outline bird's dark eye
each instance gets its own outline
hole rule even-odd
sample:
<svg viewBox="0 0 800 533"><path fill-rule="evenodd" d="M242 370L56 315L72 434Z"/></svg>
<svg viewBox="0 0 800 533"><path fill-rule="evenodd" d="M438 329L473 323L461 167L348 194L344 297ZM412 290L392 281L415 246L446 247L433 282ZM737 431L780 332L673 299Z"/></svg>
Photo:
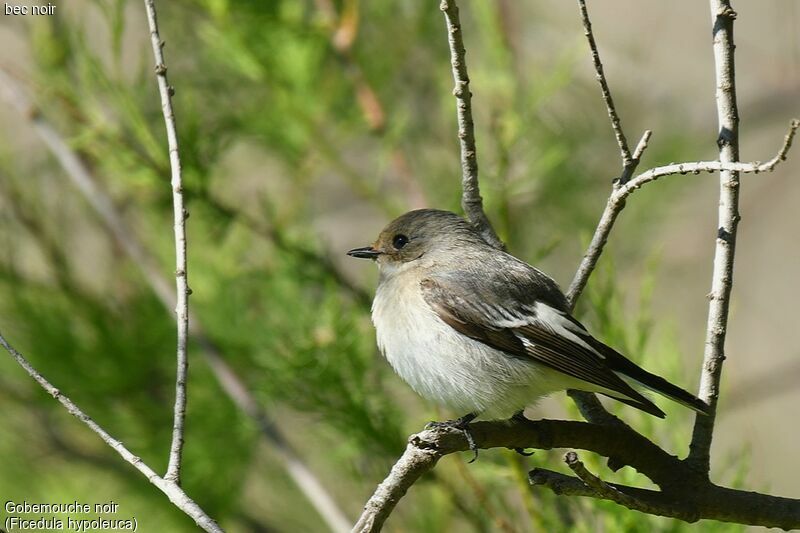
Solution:
<svg viewBox="0 0 800 533"><path fill-rule="evenodd" d="M398 234L393 237L392 243L394 248L398 250L402 249L409 241L408 237L402 234Z"/></svg>

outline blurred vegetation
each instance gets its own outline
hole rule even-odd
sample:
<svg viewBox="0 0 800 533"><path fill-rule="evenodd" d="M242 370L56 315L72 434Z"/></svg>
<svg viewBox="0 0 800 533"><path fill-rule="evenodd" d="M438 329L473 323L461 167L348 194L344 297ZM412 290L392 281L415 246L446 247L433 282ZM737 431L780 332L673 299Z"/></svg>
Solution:
<svg viewBox="0 0 800 533"><path fill-rule="evenodd" d="M352 518L403 448L406 436L438 413L407 390L378 355L363 293L372 290L361 274L341 271L339 243L370 241L386 220L420 203L459 210L459 169L451 75L442 15L433 2L178 0L158 3L173 85L190 219L188 219L191 311ZM102 425L155 468L165 469L171 428L175 327L134 264L132 264L41 145L25 152L0 151L0 329L46 375ZM586 60L581 34L522 65L519 36L512 27L515 5L510 2L462 2L483 189L490 217L514 254L560 271L565 283L600 212L616 167L613 139L595 86L574 78L577 63ZM140 1L86 1L83 17L64 8L56 16L25 20L25 32L35 60L27 79L42 114L65 136L169 275L173 268L168 154ZM115 501L122 507L118 517L137 516L141 531L193 531L195 526L12 364L0 356L0 495L22 502ZM687 526L598 501L556 497L527 486L526 473L535 464L560 469L562 451L538 452L530 459L502 450L488 451L468 467L462 457L446 458L433 476L413 488L386 527L392 531L683 531ZM292 483L254 425L231 405L193 345L184 482L187 492L229 531L325 531L324 524ZM648 278L634 283L618 284L612 258L657 257L638 249L658 207L653 198L638 198L623 242L612 244L578 309L597 335L635 358L645 357L649 369L688 385L673 343L662 330L655 341L649 317ZM666 402L658 404L669 413L667 423L617 405L610 406L628 421L676 453L685 453L691 416ZM691 139L662 133L647 158L656 163L679 159ZM611 475L600 459L583 452L585 464L614 482L647 483L628 469ZM681 193L679 186L664 185L661 196ZM705 523L704 530L739 529L733 526ZM537 20L515 21L534 32Z"/></svg>

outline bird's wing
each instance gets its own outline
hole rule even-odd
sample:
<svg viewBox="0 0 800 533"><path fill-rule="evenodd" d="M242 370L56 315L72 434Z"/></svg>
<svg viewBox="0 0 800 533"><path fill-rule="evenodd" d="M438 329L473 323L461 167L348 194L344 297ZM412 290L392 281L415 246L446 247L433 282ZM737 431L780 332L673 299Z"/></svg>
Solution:
<svg viewBox="0 0 800 533"><path fill-rule="evenodd" d="M540 279L527 278L524 271L517 271L514 281L490 275L476 276L474 272L451 272L446 275L426 278L421 283L422 294L425 300L441 319L460 333L512 356L533 360L565 374L608 390L606 394L656 416L663 417L664 413L649 400L634 389L615 373L616 359L620 357L632 366L637 366L593 338L566 310L558 300L554 302L547 296L551 288L543 293ZM482 294L492 295L493 303L488 303L478 296ZM609 353L613 353L612 367L608 360ZM609 352L598 350L598 345L606 347ZM542 274L532 269L532 275Z"/></svg>

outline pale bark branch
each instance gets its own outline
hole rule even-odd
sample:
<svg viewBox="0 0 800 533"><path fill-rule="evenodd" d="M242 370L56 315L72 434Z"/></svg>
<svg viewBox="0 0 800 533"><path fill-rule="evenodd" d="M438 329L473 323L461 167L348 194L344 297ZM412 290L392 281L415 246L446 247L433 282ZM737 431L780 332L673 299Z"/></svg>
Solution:
<svg viewBox="0 0 800 533"><path fill-rule="evenodd" d="M800 122L796 118L791 123L781 148L773 158L766 162L735 162L707 161L678 163L652 168L628 180L624 185L617 182L614 187L588 248L582 260L575 277L567 292L568 300L572 306L583 290L598 261L617 218L625 205L625 200L633 193L644 185L660 178L673 175L698 174L705 172L723 171L755 174L773 171L787 156Z"/></svg>
<svg viewBox="0 0 800 533"><path fill-rule="evenodd" d="M621 123L615 107L594 36L585 0L578 0L579 9L585 35L589 45L597 80L601 88L601 92L620 152L622 163L622 170L619 178L615 180L612 192L618 187L628 182L638 166L652 134L650 130L645 131L636 147L633 155L631 155ZM570 309L574 309L576 303L597 263L605 241L605 239L593 254L594 239L582 261L566 294ZM615 423L616 418L607 411L594 394L582 391L570 391L569 396L575 403L581 413L587 420L602 424Z"/></svg>
<svg viewBox="0 0 800 533"><path fill-rule="evenodd" d="M617 143L620 149L623 169L629 166L633 159L627 143L626 137L622 129L620 120L616 110L604 71L595 40L585 0L578 0L584 32L589 45L596 74L596 78L601 88L602 95Z"/></svg>
<svg viewBox="0 0 800 533"><path fill-rule="evenodd" d="M717 235L715 249L705 345L698 397L709 405L708 416L696 416L688 459L698 470L708 475L710 467L710 450L712 441L723 361L733 275L737 228L740 217L738 210L739 196L739 175L736 169L721 169ZM720 162L733 164L739 160L739 148L738 129L739 117L736 97L733 26L736 15L728 0L710 0L716 82L716 100L719 125L718 145Z"/></svg>
<svg viewBox="0 0 800 533"><path fill-rule="evenodd" d="M462 207L466 217L481 234L486 241L497 248L503 249L504 245L495 232L484 211L479 188L477 155L473 120L472 116L470 83L465 58L466 51L464 46L458 6L454 0L441 0L440 9L444 12L448 35L452 70L455 86L453 91L457 104L458 132L462 169Z"/></svg>
<svg viewBox="0 0 800 533"><path fill-rule="evenodd" d="M629 150L619 117L616 111L594 37L591 23L584 0L578 0L579 8L585 35L588 41L596 73L596 77L601 87L602 94L621 154L622 170L619 178L612 183L612 198L619 188L627 184L637 168L652 135L652 130L645 130L632 155ZM574 308L590 277L595 268L617 215L622 206L615 212L609 210L608 204L593 235L592 240L579 266L566 294L570 308ZM589 393L580 392L572 396L582 411L591 408L580 404L589 402ZM603 409L595 398L594 410Z"/></svg>
<svg viewBox="0 0 800 533"><path fill-rule="evenodd" d="M159 34L154 0L144 0L155 62L155 70L162 106L163 115L166 128L171 174L171 182L174 215L173 220L176 256L176 297L177 349L176 392L173 419L173 430L166 479L180 485L181 464L184 441L187 396L186 389L188 374L188 357L187 348L189 324L188 301L189 293L186 230L185 223L188 213L184 206L183 191L177 127L171 98L175 90L168 84L167 69L163 52L164 43Z"/></svg>
<svg viewBox="0 0 800 533"><path fill-rule="evenodd" d="M0 344L25 371L48 393L61 403L69 413L81 421L100 437L105 443L119 454L124 460L132 465L141 473L155 486L164 493L175 506L192 518L199 527L208 532L221 533L222 529L189 497L177 483L160 476L137 456L128 450L123 444L108 433L41 374L35 370L26 358L9 344L5 338L0 333Z"/></svg>
<svg viewBox="0 0 800 533"><path fill-rule="evenodd" d="M124 252L141 271L145 280L165 308L171 313L176 306L176 295L155 259L138 240L135 233L127 224L112 200L96 181L94 176L65 140L29 101L19 83L0 67L0 89L8 103L28 118L34 131L62 167L68 177L99 216L104 225ZM254 420L262 435L276 450L292 479L332 531L340 533L350 530L350 521L320 481L284 437L280 429L260 406L241 377L230 367L218 347L205 333L200 322L192 319L189 323L189 332L199 345L212 373L225 393L241 411Z"/></svg>

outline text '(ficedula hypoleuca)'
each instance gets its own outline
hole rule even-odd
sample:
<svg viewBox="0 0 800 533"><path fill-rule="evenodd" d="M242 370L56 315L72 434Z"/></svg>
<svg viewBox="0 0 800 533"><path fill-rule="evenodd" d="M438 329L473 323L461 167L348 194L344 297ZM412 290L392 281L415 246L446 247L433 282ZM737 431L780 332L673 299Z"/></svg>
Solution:
<svg viewBox="0 0 800 533"><path fill-rule="evenodd" d="M709 407L690 393L641 368L615 350L594 338L571 314L567 300L555 281L544 273L509 254L490 246L468 222L451 212L423 208L406 213L387 225L372 246L350 250L347 255L375 260L381 273L371 312L379 348L396 372L421 396L473 417L506 418L552 392L571 389L600 393L663 419L664 412L636 389L646 388L703 414Z"/></svg>

